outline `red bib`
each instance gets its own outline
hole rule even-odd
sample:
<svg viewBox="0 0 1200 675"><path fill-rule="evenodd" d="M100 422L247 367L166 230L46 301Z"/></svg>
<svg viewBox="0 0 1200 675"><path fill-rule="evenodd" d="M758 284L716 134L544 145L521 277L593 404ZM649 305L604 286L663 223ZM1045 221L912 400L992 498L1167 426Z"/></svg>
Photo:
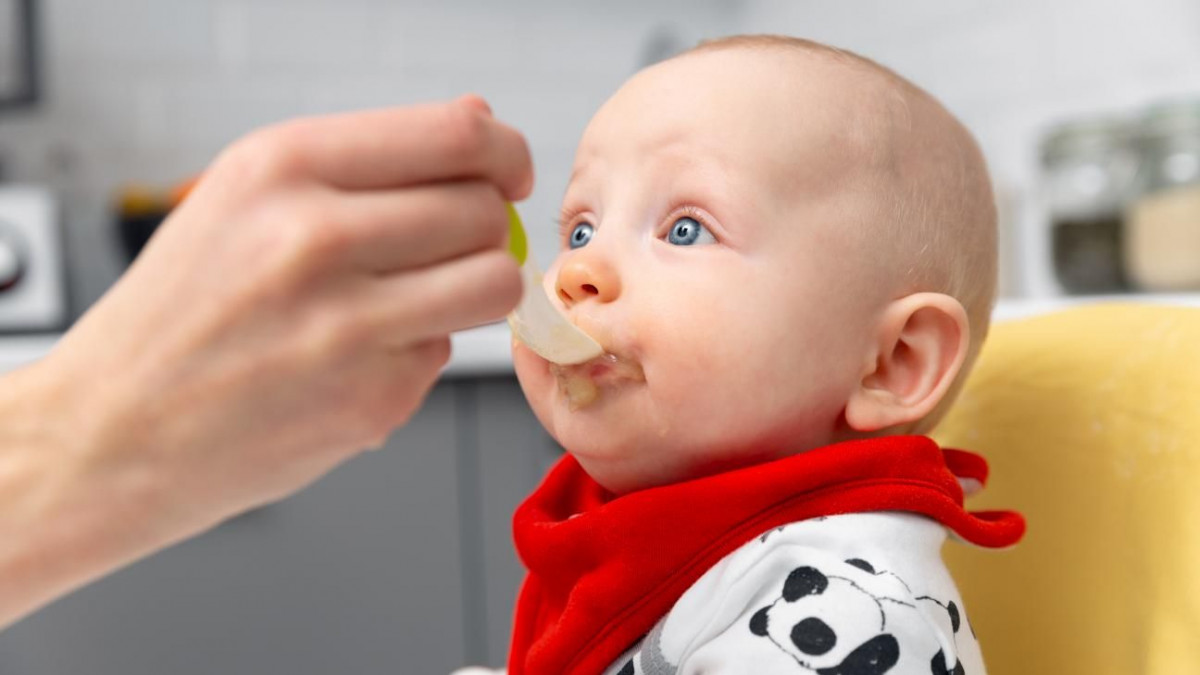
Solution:
<svg viewBox="0 0 1200 675"><path fill-rule="evenodd" d="M762 532L793 522L825 515L889 510L919 513L939 521L967 541L990 548L1014 545L1024 533L1025 523L1019 513L1004 511L968 512L963 509L963 492L955 476L985 482L988 467L982 457L966 452L942 449L924 436L895 436L839 443L761 465L615 497L590 478L569 454L549 472L542 484L515 512L514 532L517 551L529 571L518 600L508 667L509 675L598 675L643 636L711 566Z"/></svg>

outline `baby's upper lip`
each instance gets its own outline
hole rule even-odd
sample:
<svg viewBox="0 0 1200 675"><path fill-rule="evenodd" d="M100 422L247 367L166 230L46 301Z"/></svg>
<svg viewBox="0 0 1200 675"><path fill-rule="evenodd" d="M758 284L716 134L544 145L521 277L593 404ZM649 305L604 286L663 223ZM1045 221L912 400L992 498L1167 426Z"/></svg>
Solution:
<svg viewBox="0 0 1200 675"><path fill-rule="evenodd" d="M605 354L611 354L623 358L622 350L604 324L594 319L590 315L580 313L572 315L568 315L568 319L599 344Z"/></svg>
<svg viewBox="0 0 1200 675"><path fill-rule="evenodd" d="M638 366L638 360L634 355L634 351L613 337L612 333L607 329L606 325L585 314L579 314L568 318L597 342L604 351L601 355L572 367L580 370L589 369L596 366L614 366L619 363L628 366Z"/></svg>

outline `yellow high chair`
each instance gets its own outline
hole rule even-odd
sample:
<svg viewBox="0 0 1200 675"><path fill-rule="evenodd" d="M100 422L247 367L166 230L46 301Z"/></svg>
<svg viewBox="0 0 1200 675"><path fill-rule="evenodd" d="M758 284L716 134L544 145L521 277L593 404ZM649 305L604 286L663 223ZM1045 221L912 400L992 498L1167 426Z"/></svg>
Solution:
<svg viewBox="0 0 1200 675"><path fill-rule="evenodd" d="M995 325L959 400L934 435L946 447L961 447L985 454L992 469L987 489L967 503L971 509L1010 508L1023 512L1029 522L1025 540L1011 550L995 552L948 544L946 552L992 675L1200 675L1200 309L1143 305L1089 306Z"/></svg>

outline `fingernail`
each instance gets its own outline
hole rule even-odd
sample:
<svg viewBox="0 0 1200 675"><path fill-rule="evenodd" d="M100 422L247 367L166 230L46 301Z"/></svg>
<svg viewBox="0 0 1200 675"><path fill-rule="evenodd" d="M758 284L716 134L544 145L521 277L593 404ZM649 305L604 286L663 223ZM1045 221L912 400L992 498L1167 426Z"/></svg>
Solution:
<svg viewBox="0 0 1200 675"><path fill-rule="evenodd" d="M475 94L465 94L458 99L458 101L464 104L475 108L489 115L494 114L488 103L481 97Z"/></svg>

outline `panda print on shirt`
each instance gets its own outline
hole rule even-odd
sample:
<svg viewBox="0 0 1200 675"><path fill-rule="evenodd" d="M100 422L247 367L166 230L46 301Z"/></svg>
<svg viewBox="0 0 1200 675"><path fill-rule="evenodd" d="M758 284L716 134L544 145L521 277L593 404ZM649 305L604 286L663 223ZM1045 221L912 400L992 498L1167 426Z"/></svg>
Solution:
<svg viewBox="0 0 1200 675"><path fill-rule="evenodd" d="M938 553L942 539L928 537L931 526L912 516L871 514L802 521L764 533L719 565L643 638L605 671L605 675L750 675L985 675L974 633ZM902 548L856 545L856 537L874 535L887 531L900 539ZM878 560L870 553L887 550Z"/></svg>
<svg viewBox="0 0 1200 675"><path fill-rule="evenodd" d="M894 622L902 619L893 615L916 608L914 601L876 595L859 584L844 569L825 573L810 565L792 569L784 583L782 594L769 605L762 607L751 616L747 628L753 635L766 639L795 660L802 672L812 672L821 675L885 675L896 665L905 646L888 628L889 615ZM944 650L939 650L929 658L931 675L967 675L962 665L957 660L949 667ZM961 627L961 616L955 601L942 602L929 596L915 596L915 602L932 602L946 612L955 635ZM846 567L874 576L892 573L877 570L868 562L860 559L845 560ZM837 661L827 658L839 644L853 646L840 654Z"/></svg>

